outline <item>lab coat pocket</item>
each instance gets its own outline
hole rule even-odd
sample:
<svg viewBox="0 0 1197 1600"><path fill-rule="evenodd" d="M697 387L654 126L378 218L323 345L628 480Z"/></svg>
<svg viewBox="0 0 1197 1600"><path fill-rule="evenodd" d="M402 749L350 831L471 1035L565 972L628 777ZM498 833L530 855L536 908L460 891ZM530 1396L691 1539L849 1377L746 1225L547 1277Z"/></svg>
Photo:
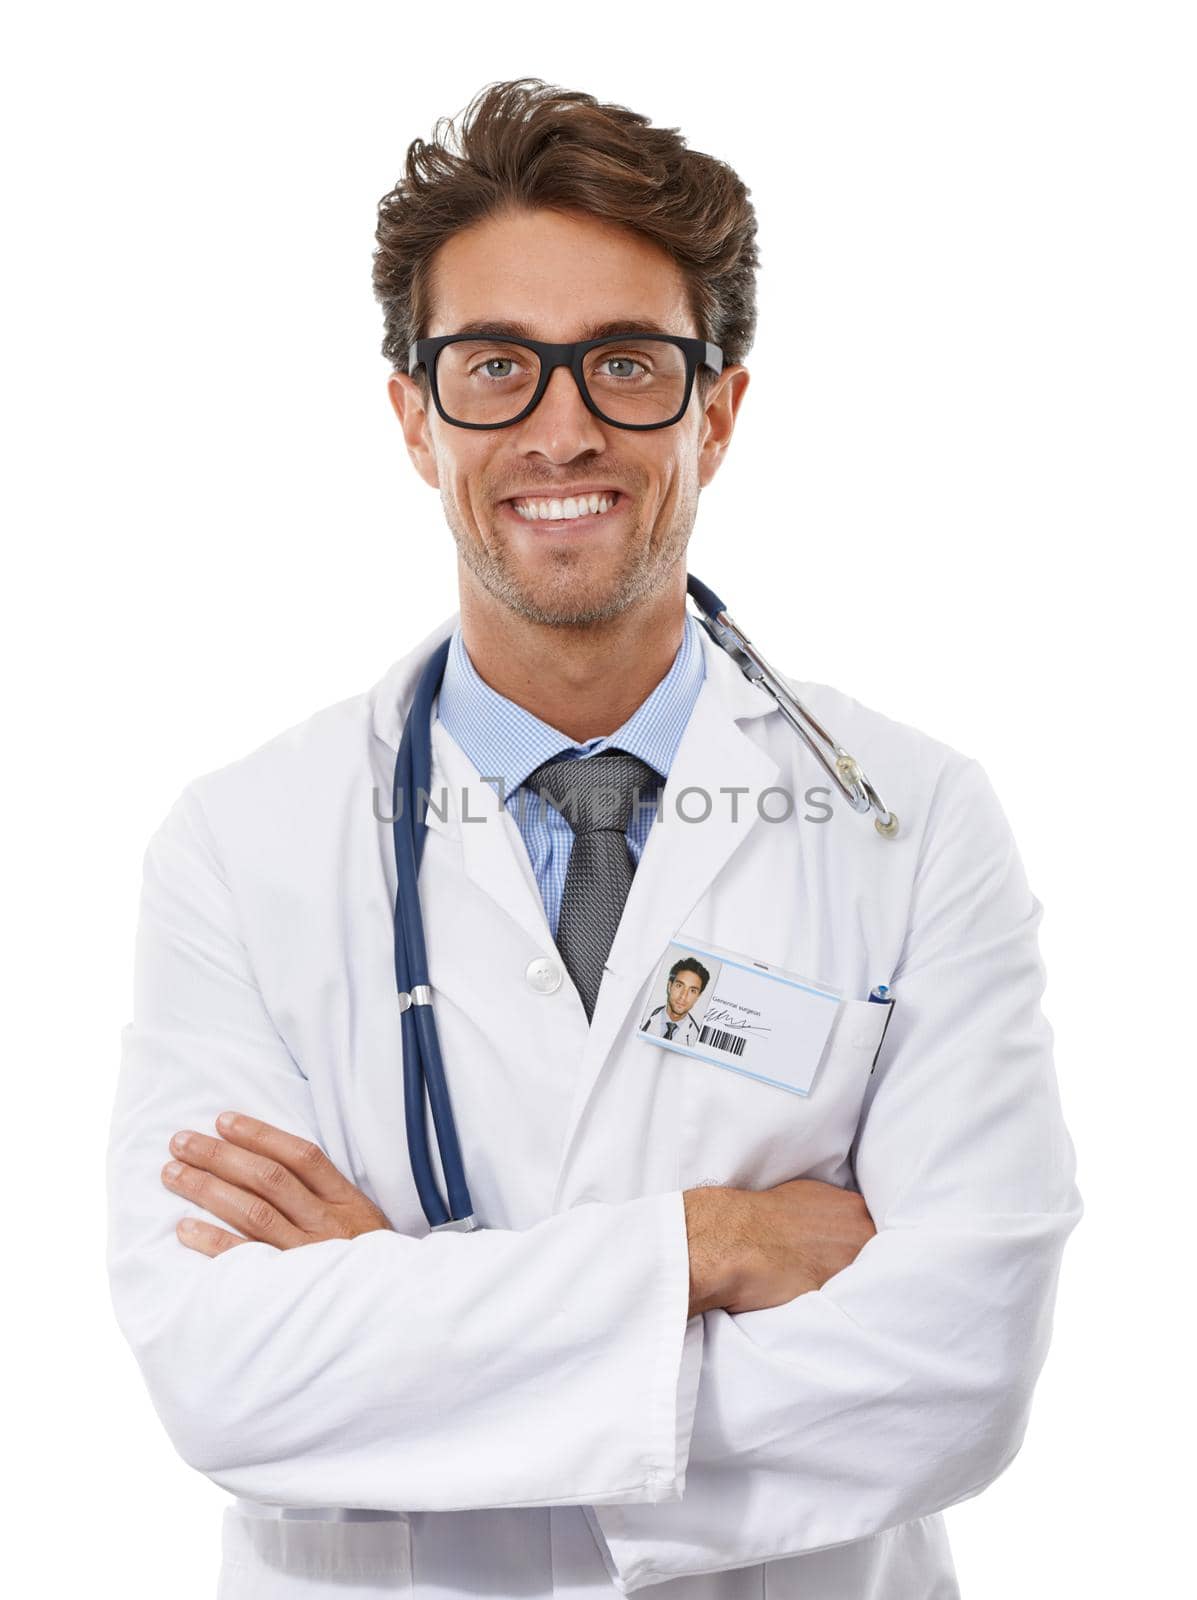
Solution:
<svg viewBox="0 0 1197 1600"><path fill-rule="evenodd" d="M376 1514L369 1520L320 1520L298 1517L256 1516L233 1504L224 1511L222 1534L222 1562L216 1600L320 1600L351 1594L354 1600L375 1600L412 1595L411 1529L407 1517Z"/></svg>
<svg viewBox="0 0 1197 1600"><path fill-rule="evenodd" d="M870 1073L879 1052L892 1007L862 1000L841 1001L807 1093L800 1095L711 1064L672 1054L670 1062L681 1075L680 1179L684 1187L712 1183L760 1190L801 1176L842 1184L851 1176L847 1157L856 1132Z"/></svg>

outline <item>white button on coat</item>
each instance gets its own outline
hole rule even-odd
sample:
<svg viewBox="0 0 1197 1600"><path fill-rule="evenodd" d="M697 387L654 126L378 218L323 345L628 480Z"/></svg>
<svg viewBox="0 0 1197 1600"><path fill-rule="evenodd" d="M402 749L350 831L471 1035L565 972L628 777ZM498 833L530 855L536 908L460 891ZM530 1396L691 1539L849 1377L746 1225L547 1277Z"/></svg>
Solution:
<svg viewBox="0 0 1197 1600"><path fill-rule="evenodd" d="M561 986L563 979L563 970L560 964L546 957L539 957L529 962L524 975L530 988L537 993L547 995L556 992Z"/></svg>
<svg viewBox="0 0 1197 1600"><path fill-rule="evenodd" d="M444 816L432 808L420 882L437 1022L479 1233L429 1235L409 1171L390 919L395 887L386 803L403 719L420 666L457 619L449 619L369 692L328 708L238 761L188 784L146 850L132 1023L126 1030L108 1154L110 1277L114 1306L168 1435L185 1461L238 1498L226 1511L222 1596L292 1600L407 1593L608 1596L679 1579L668 1593L722 1600L767 1590L772 1600L957 1593L940 1511L984 1489L1018 1452L1048 1341L1061 1251L1082 1210L1040 1002L1039 913L998 801L977 762L824 686L796 683L797 693L878 781L903 823L891 842L834 796L830 821L803 795L825 777L779 714L704 634L706 674L628 898L590 1025L571 985L545 1005L538 977L553 939L516 824L439 724L433 729L433 785L449 795ZM386 1214L394 1229L283 1251L251 1241L210 1260L178 1242L179 1216L207 1214L166 1190L159 1174L177 1129L209 1131L227 1107L312 1139ZM647 1043L637 1031L665 945L680 934L825 981L848 996L807 1099ZM688 1318L688 1255L682 1191L710 1176L755 1189L805 1175L861 1189L878 1233L822 1290L763 1311ZM721 791L791 789L795 815L779 825ZM875 1069L856 1037L884 1021L866 995L885 981L897 1002ZM714 797L707 821L681 823L672 799L692 785Z"/></svg>

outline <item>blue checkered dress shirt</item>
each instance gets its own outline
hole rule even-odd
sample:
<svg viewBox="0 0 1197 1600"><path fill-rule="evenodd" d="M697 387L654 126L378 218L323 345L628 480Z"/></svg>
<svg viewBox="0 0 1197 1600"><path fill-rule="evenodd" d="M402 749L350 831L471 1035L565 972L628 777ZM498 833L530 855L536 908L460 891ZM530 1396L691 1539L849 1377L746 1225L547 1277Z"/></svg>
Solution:
<svg viewBox="0 0 1197 1600"><path fill-rule="evenodd" d="M687 612L683 639L668 673L619 730L578 744L490 687L480 678L465 648L460 625L453 634L437 705L437 717L483 778L504 780L491 784L502 797L525 842L551 930L555 939L573 832L565 818L524 782L543 762L564 751L572 758L585 759L613 745L640 758L666 778L706 674L697 620ZM633 860L638 863L656 813L655 803L634 808L627 836Z"/></svg>

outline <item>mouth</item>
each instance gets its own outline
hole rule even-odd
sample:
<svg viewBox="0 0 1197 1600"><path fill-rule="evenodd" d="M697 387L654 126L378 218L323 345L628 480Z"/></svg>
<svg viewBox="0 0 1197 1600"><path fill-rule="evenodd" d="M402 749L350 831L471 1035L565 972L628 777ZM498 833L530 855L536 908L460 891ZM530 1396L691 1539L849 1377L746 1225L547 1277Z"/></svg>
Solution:
<svg viewBox="0 0 1197 1600"><path fill-rule="evenodd" d="M606 491L600 498L600 502L609 502L607 509L591 511L587 504L580 514L570 517L548 517L528 514L517 509L516 500L523 502L532 497L521 496L502 501L500 507L505 519L517 523L535 533L561 533L584 532L591 529L595 531L620 517L630 503L628 497L621 491Z"/></svg>

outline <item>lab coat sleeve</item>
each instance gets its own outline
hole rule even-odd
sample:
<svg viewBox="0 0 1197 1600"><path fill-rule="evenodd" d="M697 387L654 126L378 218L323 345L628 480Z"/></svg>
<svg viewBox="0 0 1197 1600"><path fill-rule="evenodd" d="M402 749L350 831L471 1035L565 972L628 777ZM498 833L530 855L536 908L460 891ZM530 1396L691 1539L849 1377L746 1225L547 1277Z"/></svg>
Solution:
<svg viewBox="0 0 1197 1600"><path fill-rule="evenodd" d="M742 1567L852 1541L940 1510L977 1494L1003 1471L1021 1447L1035 1384L1047 1352L1062 1249L1081 1212L1073 1147L1062 1119L1052 1059L1052 1033L1039 1008L1044 979L1036 938L1042 908L1030 891L1004 815L982 768L962 757L939 782L914 881L906 940L891 983L896 1002L885 1045L866 1094L853 1152L856 1180L878 1231L853 1262L821 1288L773 1308L736 1315L708 1312L684 1498L673 1506L592 1508L589 1519L616 1586L625 1594L667 1579Z"/></svg>
<svg viewBox="0 0 1197 1600"><path fill-rule="evenodd" d="M195 786L182 794L146 851L135 968L134 1021L127 1027L108 1147L108 1270L114 1308L165 1429L183 1460L235 1495L290 1507L338 1506L400 1511L668 1500L681 1494L703 1323L687 1316L690 1272L681 1191L664 1192L620 1204L584 1204L525 1230L409 1236L386 1230L284 1250L253 1240L212 1259L181 1244L174 1229L183 1215L219 1220L168 1190L160 1178L172 1133L187 1126L210 1134L221 1109L244 1109L321 1145L308 1082L272 1024L236 926L233 904Z"/></svg>

